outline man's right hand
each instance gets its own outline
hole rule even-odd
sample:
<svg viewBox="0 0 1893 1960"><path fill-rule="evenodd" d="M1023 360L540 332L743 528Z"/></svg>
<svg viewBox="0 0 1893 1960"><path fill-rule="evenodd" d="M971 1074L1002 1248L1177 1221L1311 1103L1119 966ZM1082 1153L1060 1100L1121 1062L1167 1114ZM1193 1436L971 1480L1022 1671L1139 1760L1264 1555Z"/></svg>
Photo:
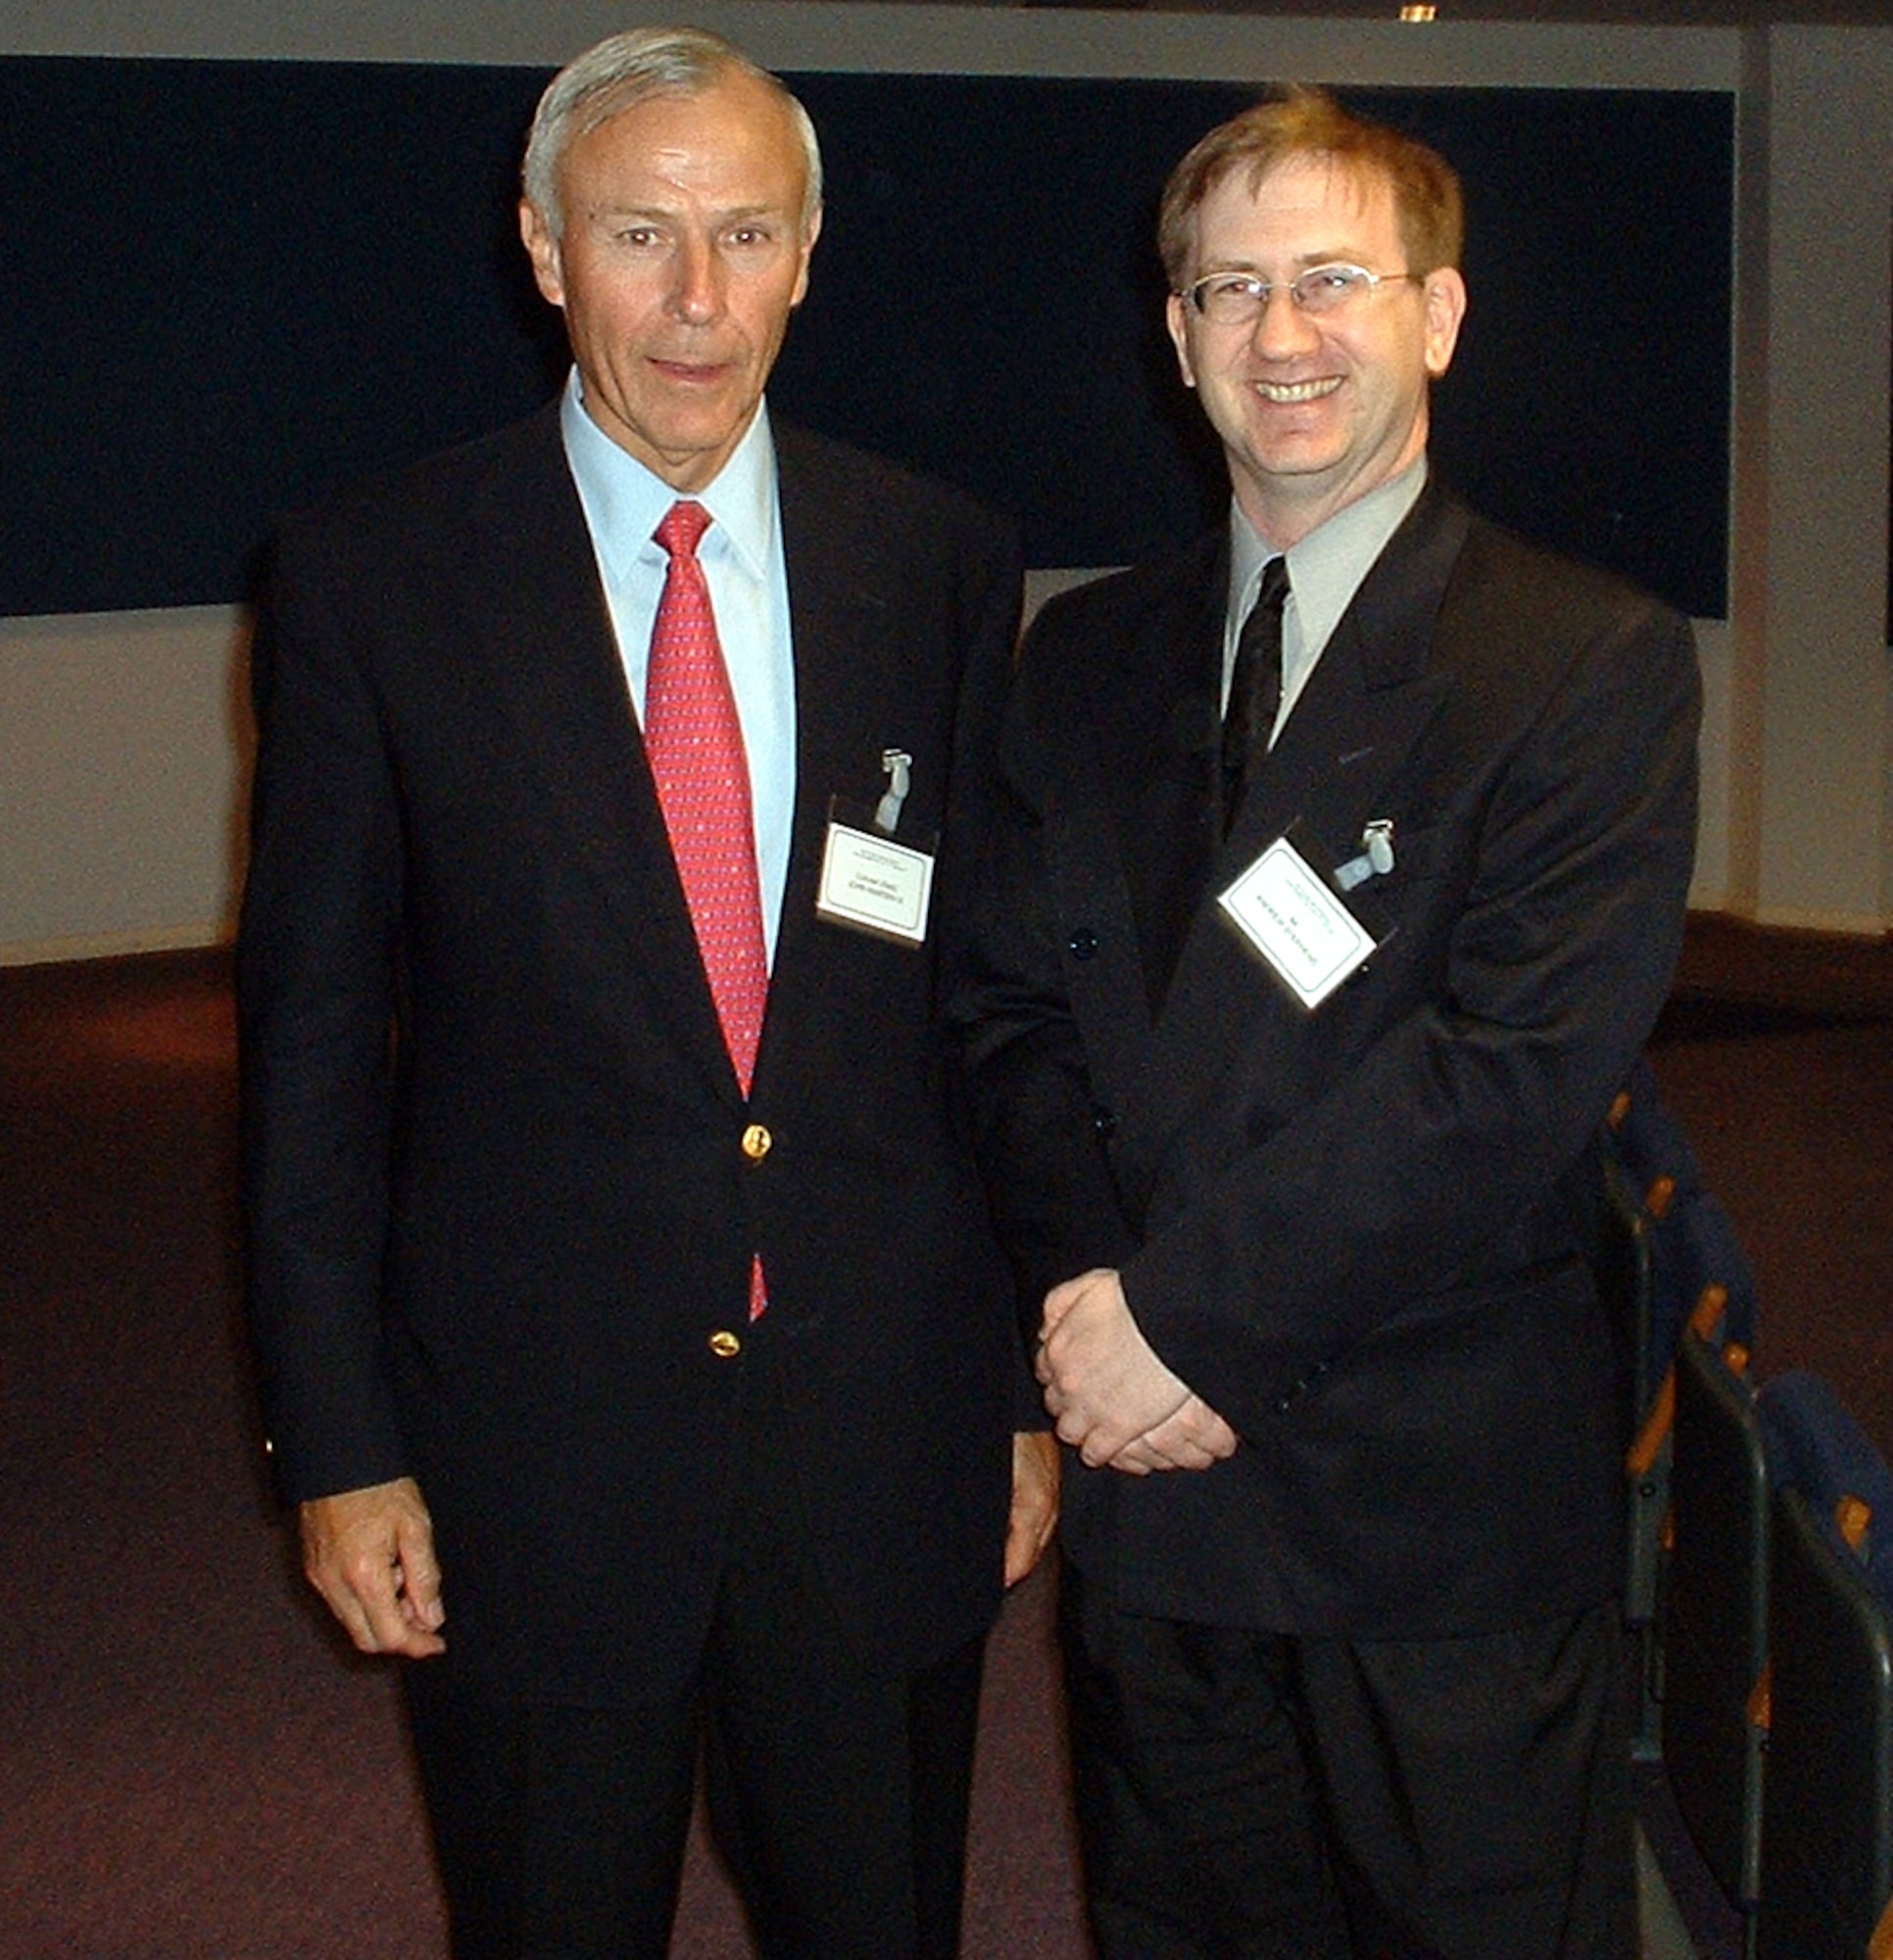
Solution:
<svg viewBox="0 0 1893 1960"><path fill-rule="evenodd" d="M1193 1393L1181 1408L1161 1424L1124 1446L1109 1461L1109 1467L1130 1474L1141 1475L1174 1470L1202 1471L1231 1456L1240 1441L1230 1424Z"/></svg>
<svg viewBox="0 0 1893 1960"><path fill-rule="evenodd" d="M434 1555L431 1520L415 1481L407 1478L305 1501L299 1507L305 1572L361 1651L422 1658L444 1652L440 1571Z"/></svg>

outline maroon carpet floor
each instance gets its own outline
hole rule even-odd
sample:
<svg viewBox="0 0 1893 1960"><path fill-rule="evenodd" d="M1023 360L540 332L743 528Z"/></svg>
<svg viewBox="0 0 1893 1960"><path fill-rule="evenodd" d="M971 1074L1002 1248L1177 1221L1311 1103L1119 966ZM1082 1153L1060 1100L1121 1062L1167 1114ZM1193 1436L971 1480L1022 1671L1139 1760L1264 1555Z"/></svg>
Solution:
<svg viewBox="0 0 1893 1960"><path fill-rule="evenodd" d="M348 1655L301 1586L265 1490L238 1338L233 1260L232 1037L226 962L215 954L0 971L0 1960L429 1960L443 1951L442 1921L388 1671ZM1893 1453L1893 1220L1886 1149L1893 1109L1893 967L1883 947L1846 949L1710 928L1697 935L1654 1056L1659 1078L1748 1247L1764 1301L1758 1371L1802 1364L1825 1371ZM1007 1604L990 1665L969 1884L966 1960L1084 1960L1047 1626L1048 1584L1036 1579ZM730 1960L749 1951L726 1887L699 1841L673 1952L690 1960Z"/></svg>

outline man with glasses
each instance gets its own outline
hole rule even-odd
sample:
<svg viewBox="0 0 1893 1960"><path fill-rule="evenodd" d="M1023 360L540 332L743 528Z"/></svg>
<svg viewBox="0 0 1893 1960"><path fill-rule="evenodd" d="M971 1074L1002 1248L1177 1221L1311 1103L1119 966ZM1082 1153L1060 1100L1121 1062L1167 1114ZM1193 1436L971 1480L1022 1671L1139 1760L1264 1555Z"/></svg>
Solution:
<svg viewBox="0 0 1893 1960"><path fill-rule="evenodd" d="M960 1002L980 1147L1023 1286L1043 1310L1038 1371L1068 1463L1062 1609L1088 1895L1104 1959L1626 1960L1637 1951L1620 1613L1623 1416L1618 1347L1586 1257L1598 1127L1662 1004L1678 944L1694 841L1698 682L1687 622L1636 592L1514 540L1468 513L1428 469L1429 388L1450 363L1466 308L1457 179L1431 150L1304 90L1253 109L1207 135L1174 172L1159 221L1177 359L1222 442L1233 494L1228 523L1177 556L1064 595L1034 625L1001 750L1008 796L989 873L978 978Z"/></svg>

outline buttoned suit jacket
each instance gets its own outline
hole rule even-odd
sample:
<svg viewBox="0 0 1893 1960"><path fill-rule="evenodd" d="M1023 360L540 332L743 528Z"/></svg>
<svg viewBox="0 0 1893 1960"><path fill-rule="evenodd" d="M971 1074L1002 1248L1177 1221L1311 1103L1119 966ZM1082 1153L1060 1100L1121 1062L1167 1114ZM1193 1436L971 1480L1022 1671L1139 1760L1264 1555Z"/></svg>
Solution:
<svg viewBox="0 0 1893 1960"><path fill-rule="evenodd" d="M1622 1352L1587 1261L1591 1149L1611 1097L1654 1022L1676 956L1693 850L1698 680L1687 622L1623 584L1531 549L1477 518L1432 483L1360 586L1226 839L1217 808L1218 694L1229 557L1225 531L1165 562L1063 594L1033 624L1003 741L1005 797L983 906L978 973L961 1003L982 1152L1029 1308L1049 1285L1093 1267L1118 1267L1135 1318L1161 1359L1238 1428L1241 1447L1214 1469L1139 1477L1068 1463L1065 1544L1130 1609L1199 1621L1362 1639L1452 1637L1545 1618L1606 1597L1621 1573ZM1295 1002L1223 913L1217 895L1289 827L1324 871L1356 857L1373 820L1391 819L1395 864L1351 897L1382 943L1359 971L1312 1012Z"/></svg>
<svg viewBox="0 0 1893 1960"><path fill-rule="evenodd" d="M415 1475L435 1520L454 1664L514 1687L586 1701L663 1692L688 1677L711 1607L747 1370L760 1341L771 1343L817 1562L867 1646L892 1666L917 1666L982 1628L998 1599L1019 1354L1013 1308L951 1097L935 987L957 929L955 840L983 820L996 710L1016 626L1017 563L1008 531L955 494L778 423L776 441L796 666L798 774L789 874L752 1092L746 1105L724 1048L627 690L555 409L288 525L261 611L253 657L259 750L239 959L251 1320L279 1486L291 1500ZM900 839L946 838L925 952L817 919L816 881L832 796L873 804L887 747L913 758ZM751 1253L763 1257L770 1306L754 1331L745 1320Z"/></svg>

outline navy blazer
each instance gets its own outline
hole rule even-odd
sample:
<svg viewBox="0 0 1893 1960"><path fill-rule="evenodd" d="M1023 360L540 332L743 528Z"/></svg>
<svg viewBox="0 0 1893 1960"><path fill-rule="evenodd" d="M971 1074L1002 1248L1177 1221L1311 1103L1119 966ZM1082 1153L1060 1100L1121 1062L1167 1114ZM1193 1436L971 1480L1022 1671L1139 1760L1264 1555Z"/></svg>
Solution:
<svg viewBox="0 0 1893 1960"><path fill-rule="evenodd" d="M819 1557L863 1640L894 1664L918 1665L983 1627L998 1602L1019 1354L1011 1299L952 1098L936 994L964 913L957 842L983 823L1018 596L1010 533L956 494L787 427L776 432L797 678L798 782L788 884L752 1093L745 1103L723 1045L615 647L588 534L552 410L290 524L278 550L253 651L259 750L239 962L251 1316L279 1486L292 1500L413 1474L434 1514L455 1664L583 1699L681 1682L709 1614L749 1353L772 1347ZM814 896L831 797L873 803L891 746L914 758L901 837L946 836L924 952L818 920ZM768 1272L769 1316L752 1335L744 1316L752 1250Z"/></svg>
<svg viewBox="0 0 1893 1960"><path fill-rule="evenodd" d="M1208 1471L1138 1478L1069 1466L1065 1543L1082 1565L1109 1573L1125 1607L1199 1621L1363 1638L1453 1637L1573 1610L1606 1596L1621 1574L1621 1346L1600 1305L1588 1261L1585 1168L1603 1114L1660 1010L1678 945L1694 846L1698 676L1686 620L1612 580L1530 548L1475 518L1435 483L1391 539L1340 622L1225 842L1216 802L1217 708L1228 559L1224 532L1170 560L1064 594L1034 622L1003 744L1006 798L982 912L980 971L960 1003L990 1184L1027 1298L1091 1266L1118 1266L1135 1316L1161 1358L1239 1431L1238 1455ZM1395 865L1354 894L1382 943L1362 969L1313 1011L1292 1001L1220 911L1217 896L1291 824L1329 869L1356 856L1374 819L1393 822Z"/></svg>

